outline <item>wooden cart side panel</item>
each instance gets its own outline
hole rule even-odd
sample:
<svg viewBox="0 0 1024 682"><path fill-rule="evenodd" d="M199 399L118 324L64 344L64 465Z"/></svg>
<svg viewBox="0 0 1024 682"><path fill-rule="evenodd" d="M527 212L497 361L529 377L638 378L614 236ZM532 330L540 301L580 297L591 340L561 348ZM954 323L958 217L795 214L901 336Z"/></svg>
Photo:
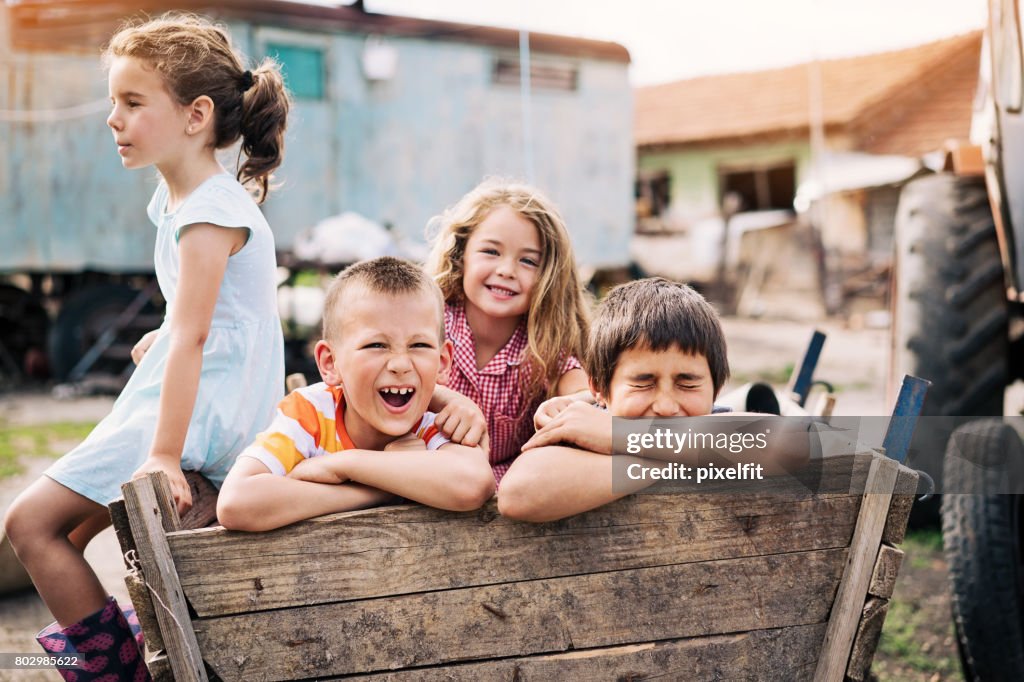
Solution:
<svg viewBox="0 0 1024 682"><path fill-rule="evenodd" d="M860 498L847 495L798 500L760 496L731 500L719 495L717 505L692 509L686 497L673 495L639 495L563 522L540 525L515 522L498 516L494 503L474 514L435 514L424 509L380 510L375 514L333 523L311 522L271 534L217 532L168 537L184 593L197 614L204 617L542 578L849 546Z"/></svg>
<svg viewBox="0 0 1024 682"><path fill-rule="evenodd" d="M893 497L882 537L883 542L890 545L897 545L903 543L918 483L918 474L913 470L901 465L893 493Z"/></svg>
<svg viewBox="0 0 1024 682"><path fill-rule="evenodd" d="M814 679L825 682L840 682L844 678L848 665L852 646L862 614L889 512L894 490L901 467L896 461L880 456L873 461L867 481L865 494L843 576L829 619L828 627Z"/></svg>
<svg viewBox="0 0 1024 682"><path fill-rule="evenodd" d="M292 679L358 673L629 644L821 623L825 622L845 565L846 549L826 550L603 573L417 594L192 621L207 662L224 679L247 680Z"/></svg>
<svg viewBox="0 0 1024 682"><path fill-rule="evenodd" d="M691 680L752 679L751 671L758 671L754 679L796 681L811 681L825 627L823 623L728 635L721 635L527 657L353 676L343 679L362 682L478 682L484 680L527 682L549 682L553 680Z"/></svg>
<svg viewBox="0 0 1024 682"><path fill-rule="evenodd" d="M394 507L326 516L258 535L214 529L170 534L168 538L183 588L193 608L202 617L381 596L610 570L849 545L860 498L856 492L863 490L872 455L831 458L818 464L813 480L846 492L810 495L803 486L772 479L750 493L641 494L566 521L543 525L514 523L498 516L494 504L474 513L457 515L421 507ZM262 558L258 566L251 559L256 553ZM595 541L603 550L594 552Z"/></svg>
<svg viewBox="0 0 1024 682"><path fill-rule="evenodd" d="M129 564L129 558L137 562L138 552L132 532L124 499L117 499L108 506L113 526L129 573L125 577L125 582L132 605L136 612L149 651L158 651L164 648L163 636L160 632L151 595L140 575L133 569L137 567Z"/></svg>
<svg viewBox="0 0 1024 682"><path fill-rule="evenodd" d="M885 545L880 548L868 590L867 594L889 600L893 592L898 575L905 553L899 549Z"/></svg>
<svg viewBox="0 0 1024 682"><path fill-rule="evenodd" d="M135 542L144 579L155 595L154 607L173 675L178 682L207 682L207 677L194 631L189 626L189 613L166 539L166 531L177 527L178 519L166 477L162 472L126 483L122 488L133 538Z"/></svg>
<svg viewBox="0 0 1024 682"><path fill-rule="evenodd" d="M862 682L867 679L874 653L877 647L889 604L888 600L875 597L871 597L865 605L862 614L851 650L850 658L846 671L846 679Z"/></svg>
<svg viewBox="0 0 1024 682"><path fill-rule="evenodd" d="M218 491L209 480L197 472L191 471L184 472L186 480L189 485L192 498L192 504L188 511L180 518L179 529L195 529L205 527L216 521L216 506L218 495Z"/></svg>

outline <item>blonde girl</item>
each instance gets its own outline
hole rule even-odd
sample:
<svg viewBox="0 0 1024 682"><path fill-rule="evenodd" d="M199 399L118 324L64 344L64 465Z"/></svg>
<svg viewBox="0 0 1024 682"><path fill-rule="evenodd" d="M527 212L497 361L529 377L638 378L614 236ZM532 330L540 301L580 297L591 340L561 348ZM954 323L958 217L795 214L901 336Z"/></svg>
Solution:
<svg viewBox="0 0 1024 682"><path fill-rule="evenodd" d="M145 335L131 353L138 366L110 413L81 445L63 457L16 499L5 520L6 533L56 621L38 636L47 651L79 650L84 667L60 672L69 679L146 679L145 668L122 613L82 556L86 544L110 522L105 505L120 495L120 484L151 471L166 472L179 510L185 511L192 502L182 469L199 470L219 486L237 454L270 419L283 391L283 340L276 308L274 239L256 203L266 199L269 175L281 162L289 100L277 65L269 59L250 71L232 47L227 31L196 16L168 15L123 29L113 37L105 52L112 109L107 121L124 168L156 167L161 179L147 210L156 228L155 271L169 310L161 327ZM216 153L241 139L238 173L230 175L217 159Z"/></svg>
<svg viewBox="0 0 1024 682"><path fill-rule="evenodd" d="M452 390L478 405L486 421L491 466L498 482L534 430L534 414L545 399L555 396L590 398L586 377L578 361L588 329L589 309L578 278L568 232L559 213L549 199L530 186L496 179L486 180L434 221L437 232L427 267L438 282L446 298L445 330L454 343L453 366L447 392L438 388L438 427L462 442L475 441L475 434L464 436L472 427L472 413Z"/></svg>

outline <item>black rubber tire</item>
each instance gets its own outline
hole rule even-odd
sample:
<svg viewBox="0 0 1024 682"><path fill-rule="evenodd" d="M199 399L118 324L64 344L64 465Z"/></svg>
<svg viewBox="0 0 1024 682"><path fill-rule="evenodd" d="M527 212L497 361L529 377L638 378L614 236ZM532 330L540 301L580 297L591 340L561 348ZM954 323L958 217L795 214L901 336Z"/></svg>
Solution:
<svg viewBox="0 0 1024 682"><path fill-rule="evenodd" d="M909 465L930 472L941 490L942 459L948 438L957 421L927 419L938 416L976 417L1002 415L1004 390L1009 381L1008 304L996 234L983 178L968 178L938 173L915 179L902 189L896 219L892 298L892 348L889 380L895 389L906 373L932 381L910 448ZM928 503L914 505L911 526L938 524L938 499Z"/></svg>
<svg viewBox="0 0 1024 682"><path fill-rule="evenodd" d="M919 178L906 185L901 194L896 220L897 261L893 329L894 368L900 372L892 379L899 382L905 372L932 381L923 414L936 415L992 416L1003 414L1003 391L1008 382L1008 303L997 239L983 179L939 174Z"/></svg>
<svg viewBox="0 0 1024 682"><path fill-rule="evenodd" d="M139 292L128 286L117 284L103 284L85 289L67 297L50 331L49 340L49 356L53 376L59 381L66 381L70 372L103 332L135 298ZM117 374L124 370L123 363L114 366L100 358L92 370Z"/></svg>
<svg viewBox="0 0 1024 682"><path fill-rule="evenodd" d="M1021 546L1022 495L1005 493L1020 490L1024 451L1020 435L997 418L973 421L956 429L949 441L944 470L946 485L942 506L944 549L950 575L954 622L965 680L1024 680L1024 603L1021 592Z"/></svg>

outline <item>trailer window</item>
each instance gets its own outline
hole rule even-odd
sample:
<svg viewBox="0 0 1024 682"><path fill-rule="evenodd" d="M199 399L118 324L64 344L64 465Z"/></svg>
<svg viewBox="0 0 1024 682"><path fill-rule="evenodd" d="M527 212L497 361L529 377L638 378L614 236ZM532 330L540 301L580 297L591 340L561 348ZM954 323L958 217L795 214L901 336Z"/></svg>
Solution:
<svg viewBox="0 0 1024 682"><path fill-rule="evenodd" d="M993 56L995 63L995 97L1002 107L1010 111L1019 111L1022 106L1022 54L1017 4L1016 0L998 0L991 3L992 14Z"/></svg>
<svg viewBox="0 0 1024 682"><path fill-rule="evenodd" d="M576 91L578 84L578 69L573 64L531 61L529 72L531 88L568 91ZM522 69L518 58L498 57L494 63L492 78L493 83L502 85L519 86Z"/></svg>
<svg viewBox="0 0 1024 682"><path fill-rule="evenodd" d="M291 94L297 99L320 100L325 99L325 74L323 50L311 47L273 43L268 43L266 47L267 53L281 63L286 84Z"/></svg>

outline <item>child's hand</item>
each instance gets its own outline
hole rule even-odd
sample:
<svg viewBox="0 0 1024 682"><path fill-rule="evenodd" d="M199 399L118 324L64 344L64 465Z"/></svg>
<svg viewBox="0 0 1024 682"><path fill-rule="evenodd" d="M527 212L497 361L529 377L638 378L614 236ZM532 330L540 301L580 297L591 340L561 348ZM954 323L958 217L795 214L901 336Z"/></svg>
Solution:
<svg viewBox="0 0 1024 682"><path fill-rule="evenodd" d="M479 445L487 446L487 425L485 417L479 407L471 400L463 396L459 396L450 400L440 412L436 415L434 423L443 434L453 442L470 447L475 447Z"/></svg>
<svg viewBox="0 0 1024 682"><path fill-rule="evenodd" d="M570 444L589 451L604 454L612 454L612 417L608 412L586 402L573 400L544 426L535 433L523 446L523 450L549 445Z"/></svg>
<svg viewBox="0 0 1024 682"><path fill-rule="evenodd" d="M543 402L538 408L534 416L534 425L537 430L542 429L571 404L575 399L569 396L556 396Z"/></svg>
<svg viewBox="0 0 1024 682"><path fill-rule="evenodd" d="M152 330L144 335L132 349L131 353L131 357L134 363L138 365L156 339L160 330Z"/></svg>
<svg viewBox="0 0 1024 682"><path fill-rule="evenodd" d="M339 473L329 460L341 455L335 454L303 459L286 475L291 478L310 482L330 484L339 484L347 482L348 478Z"/></svg>
<svg viewBox="0 0 1024 682"><path fill-rule="evenodd" d="M142 478L151 473L162 471L167 475L172 493L179 515L185 514L192 506L191 490L179 464L174 464L170 458L150 456L132 475L132 480Z"/></svg>
<svg viewBox="0 0 1024 682"><path fill-rule="evenodd" d="M424 441L413 433L409 433L387 444L384 448L385 451L423 451L427 448Z"/></svg>

